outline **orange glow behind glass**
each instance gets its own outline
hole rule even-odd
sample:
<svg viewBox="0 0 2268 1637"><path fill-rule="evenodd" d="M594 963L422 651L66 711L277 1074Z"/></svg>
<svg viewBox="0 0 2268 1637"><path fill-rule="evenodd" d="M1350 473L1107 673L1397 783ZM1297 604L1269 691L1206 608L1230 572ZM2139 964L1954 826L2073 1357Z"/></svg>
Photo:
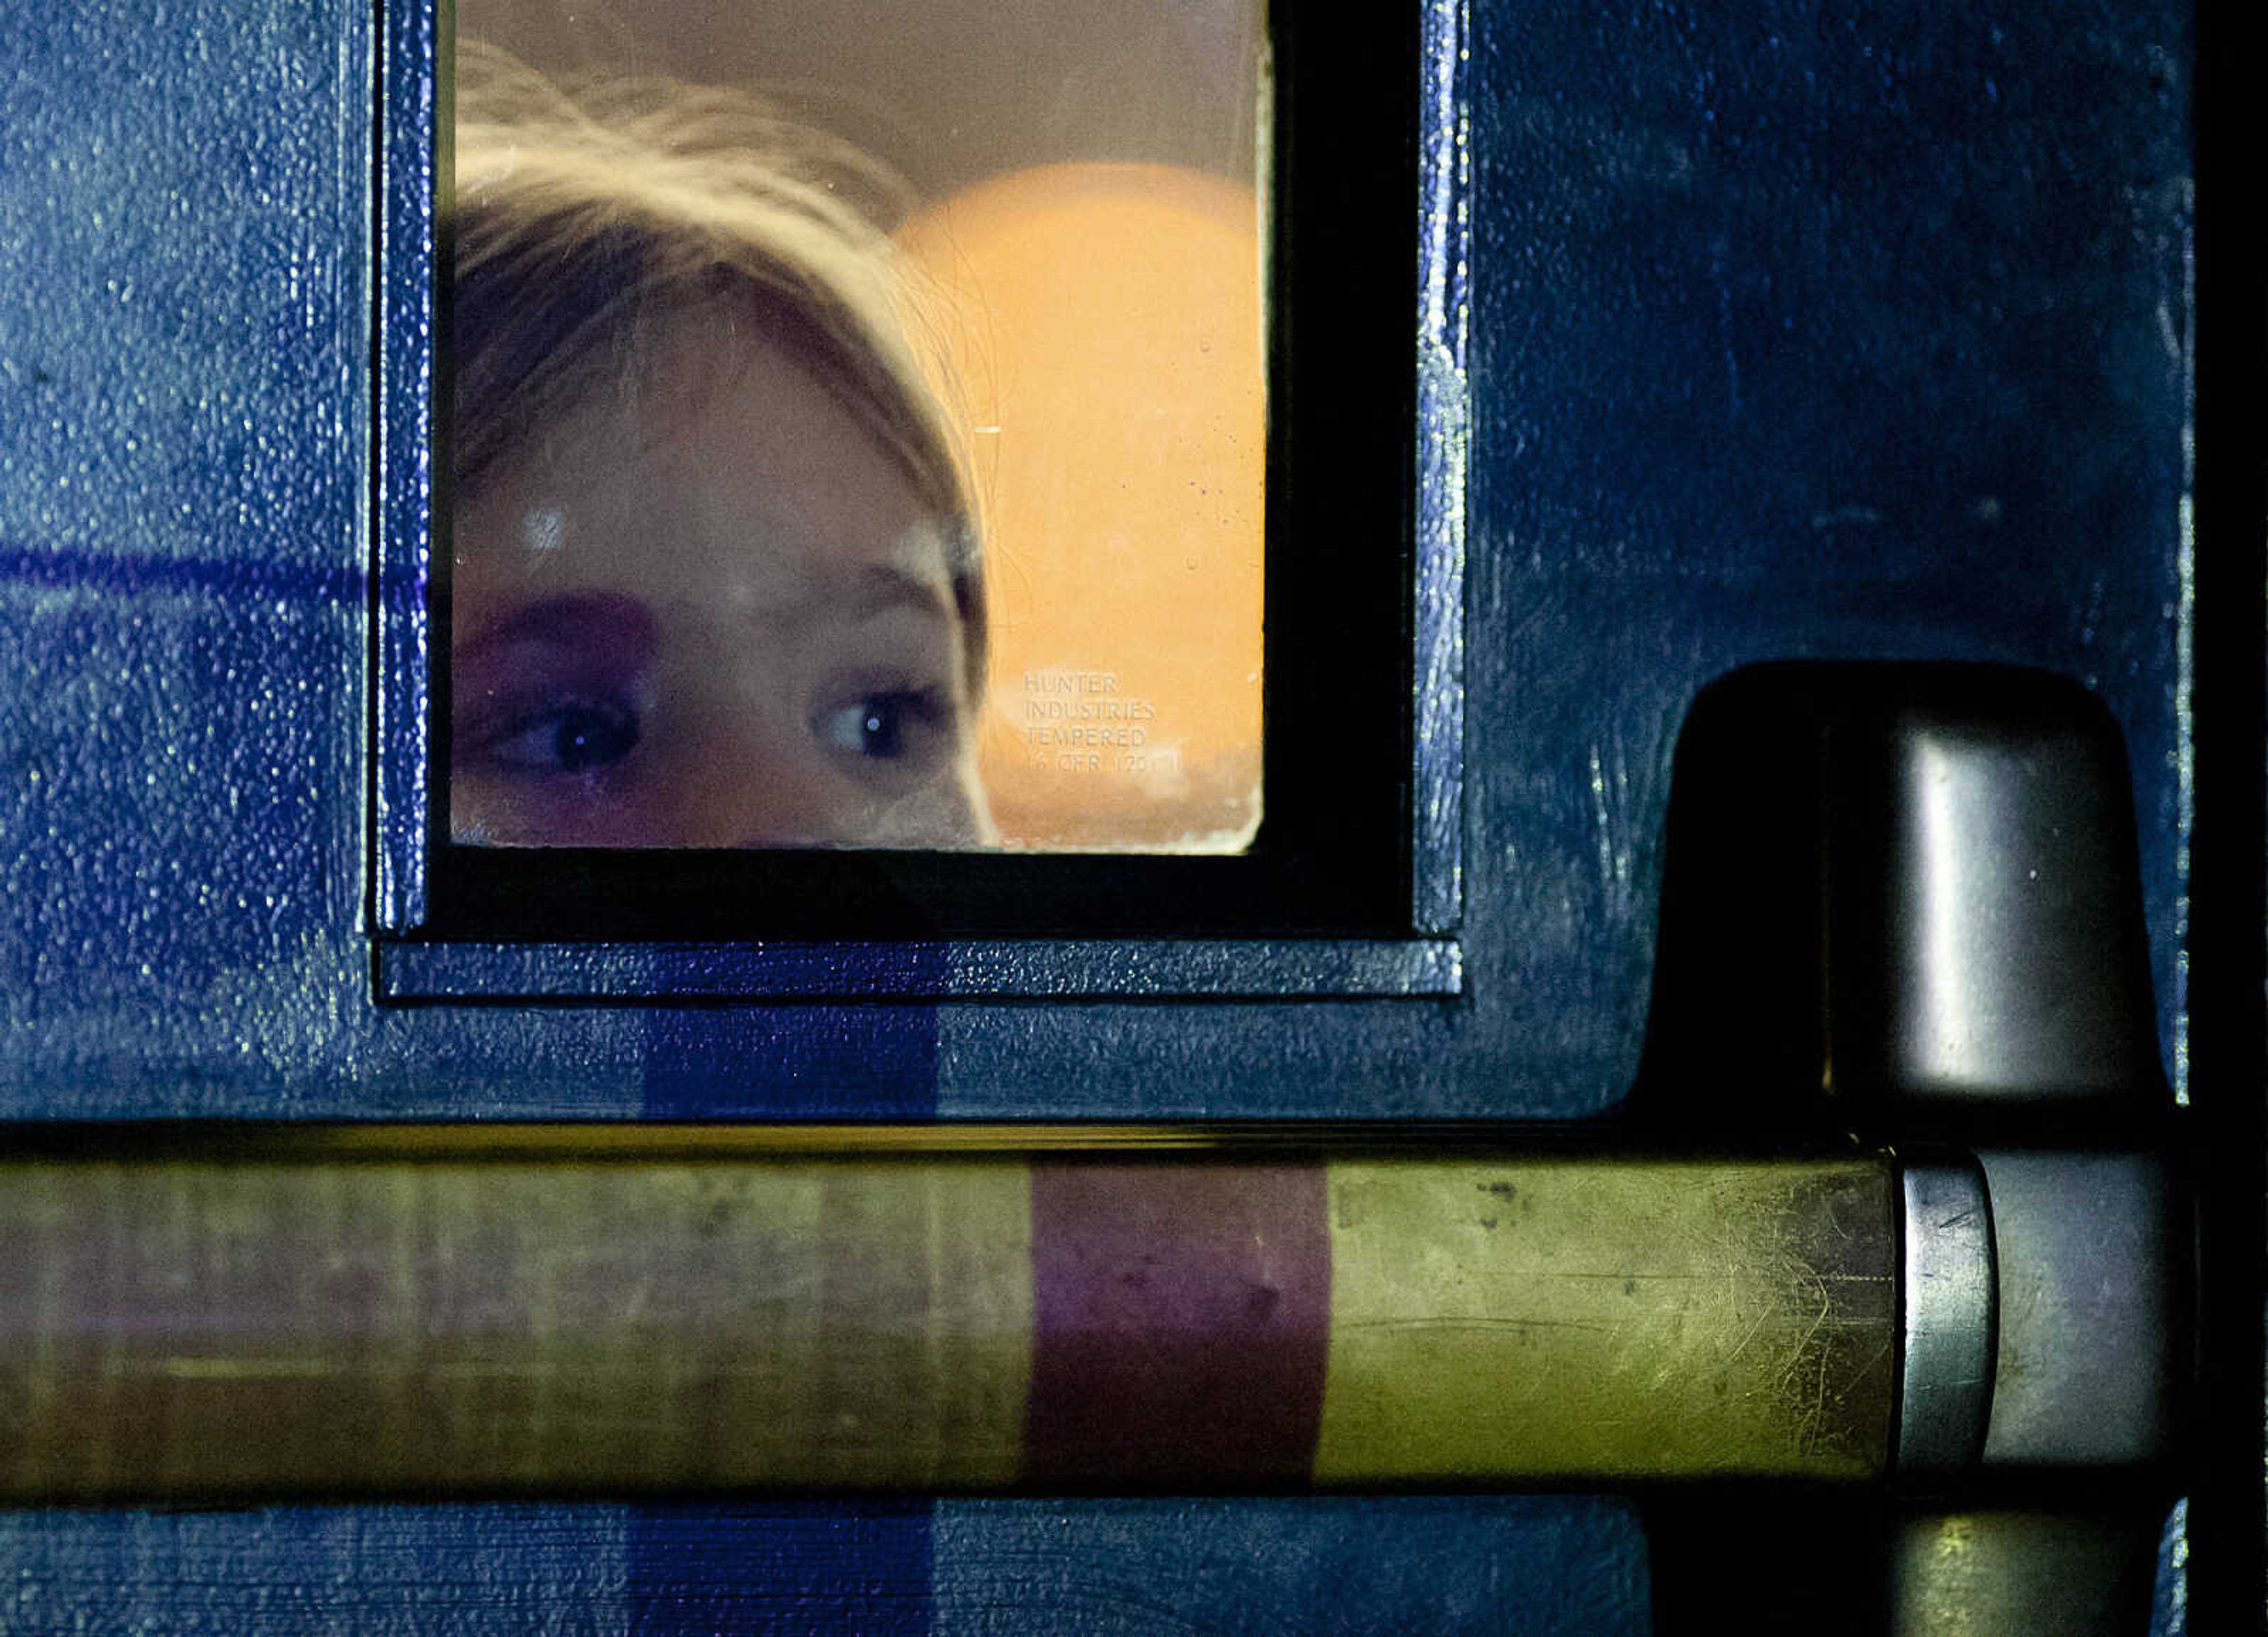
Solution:
<svg viewBox="0 0 2268 1637"><path fill-rule="evenodd" d="M1264 389L1258 207L1254 191L1208 176L1162 165L1065 165L1019 173L970 189L917 218L903 237L916 268L942 299L930 321L949 400L964 419L982 506L992 624L990 679L978 743L983 779L1007 846L1236 851L1261 816Z"/></svg>

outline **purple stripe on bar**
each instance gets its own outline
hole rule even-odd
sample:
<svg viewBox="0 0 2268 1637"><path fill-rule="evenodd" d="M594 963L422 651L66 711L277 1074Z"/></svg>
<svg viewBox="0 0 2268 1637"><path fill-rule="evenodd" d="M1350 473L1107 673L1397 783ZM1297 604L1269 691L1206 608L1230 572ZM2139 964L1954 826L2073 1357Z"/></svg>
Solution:
<svg viewBox="0 0 2268 1637"><path fill-rule="evenodd" d="M1027 1482L1183 1481L1220 1479L1304 1481L1310 1474L1320 1421L1329 1334L1329 1253L1324 1173L1318 1167L1073 1162L1035 1164L1033 1177L1034 1363L1024 1437Z"/></svg>

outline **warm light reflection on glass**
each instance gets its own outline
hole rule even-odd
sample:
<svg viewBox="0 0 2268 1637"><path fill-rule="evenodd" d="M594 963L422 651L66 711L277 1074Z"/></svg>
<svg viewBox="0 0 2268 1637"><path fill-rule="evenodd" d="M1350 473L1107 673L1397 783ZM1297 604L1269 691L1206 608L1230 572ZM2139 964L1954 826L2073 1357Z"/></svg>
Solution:
<svg viewBox="0 0 2268 1637"><path fill-rule="evenodd" d="M902 238L942 297L948 388L965 406L987 549L993 648L978 752L993 816L1008 846L1225 849L1242 845L1259 819L1265 403L1261 341L1259 203L1248 187L1165 165L1051 166L990 181L922 215Z"/></svg>

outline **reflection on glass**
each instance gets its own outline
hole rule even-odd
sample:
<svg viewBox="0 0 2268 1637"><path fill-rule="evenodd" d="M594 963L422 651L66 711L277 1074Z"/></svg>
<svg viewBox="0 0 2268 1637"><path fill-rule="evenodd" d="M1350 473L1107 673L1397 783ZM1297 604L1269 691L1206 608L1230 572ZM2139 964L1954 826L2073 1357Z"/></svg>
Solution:
<svg viewBox="0 0 2268 1637"><path fill-rule="evenodd" d="M945 16L962 0L869 0L865 29L836 19L820 34L877 93L848 95L806 29L788 62L736 62L747 84L806 86L793 118L777 96L688 87L717 0L624 11L588 37L532 4L464 0L466 33L489 27L526 61L460 39L452 308L452 831L461 842L618 848L786 846L1238 850L1260 817L1263 387L1259 207L1253 184L1260 26L1248 0L1210 18L1184 5L1092 11L1094 63L1067 68L1056 100L1116 106L1136 93L1100 70L1135 26L1221 57L1141 117L1056 129L1046 88L1016 82L1023 113L959 138L978 58L1011 62L1030 40L1014 10ZM944 27L965 71L939 81L908 18ZM818 128L809 84L835 84L838 136ZM875 40L895 40L904 64L877 61ZM1212 164L1191 164L1190 142L1216 143Z"/></svg>

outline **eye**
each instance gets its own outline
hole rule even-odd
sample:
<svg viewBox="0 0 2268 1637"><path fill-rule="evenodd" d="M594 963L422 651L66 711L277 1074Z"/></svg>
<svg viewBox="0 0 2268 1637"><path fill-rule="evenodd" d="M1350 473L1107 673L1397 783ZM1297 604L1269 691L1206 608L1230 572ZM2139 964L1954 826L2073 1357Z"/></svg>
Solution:
<svg viewBox="0 0 2268 1637"><path fill-rule="evenodd" d="M814 720L814 735L824 748L838 754L887 761L904 760L923 747L926 738L941 725L947 708L940 696L929 690L875 691L822 710Z"/></svg>
<svg viewBox="0 0 2268 1637"><path fill-rule="evenodd" d="M490 760L513 771L536 774L572 774L610 765L626 758L639 742L639 721L636 712L616 702L575 702L563 704L519 717L490 740L484 750Z"/></svg>

